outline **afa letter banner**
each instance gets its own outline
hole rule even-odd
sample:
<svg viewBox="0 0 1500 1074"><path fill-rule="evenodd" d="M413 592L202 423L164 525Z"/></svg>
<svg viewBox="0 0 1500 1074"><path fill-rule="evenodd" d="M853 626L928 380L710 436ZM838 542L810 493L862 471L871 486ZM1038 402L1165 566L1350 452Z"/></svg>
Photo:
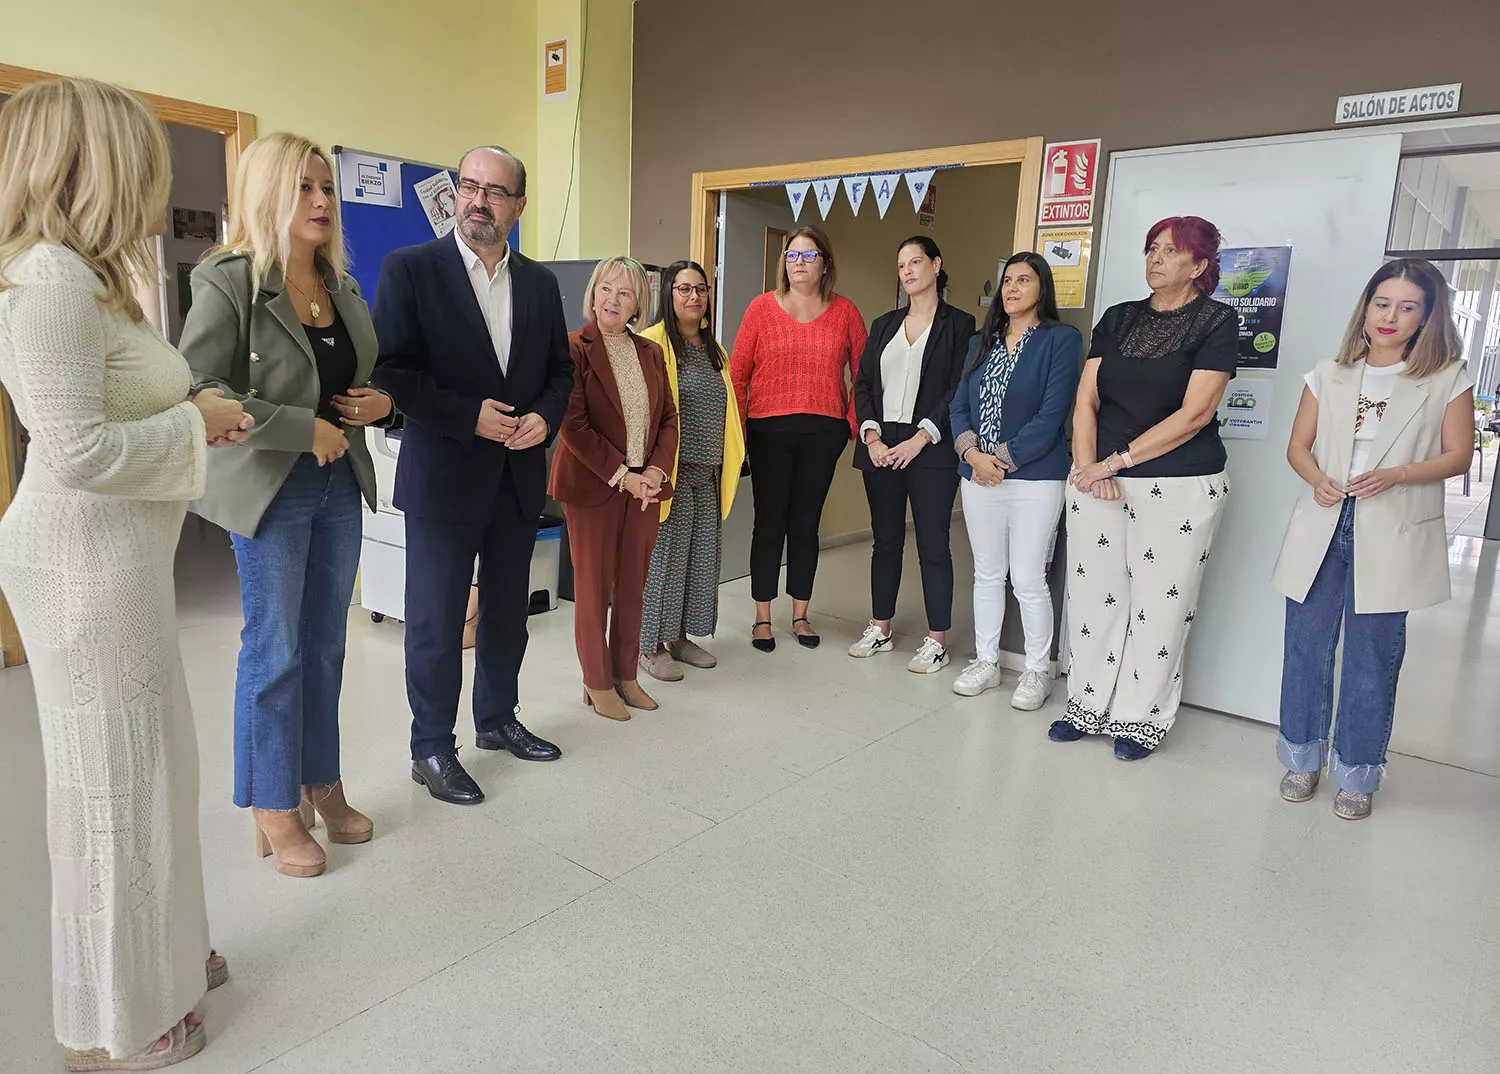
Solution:
<svg viewBox="0 0 1500 1074"><path fill-rule="evenodd" d="M1221 250L1219 284L1212 297L1235 308L1239 315L1239 369L1277 369L1292 246L1269 247L1229 248Z"/></svg>

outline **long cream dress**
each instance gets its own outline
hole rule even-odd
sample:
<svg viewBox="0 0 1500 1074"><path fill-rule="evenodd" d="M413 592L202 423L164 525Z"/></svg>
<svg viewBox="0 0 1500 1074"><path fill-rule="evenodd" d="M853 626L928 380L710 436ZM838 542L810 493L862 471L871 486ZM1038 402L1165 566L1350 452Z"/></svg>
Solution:
<svg viewBox="0 0 1500 1074"><path fill-rule="evenodd" d="M199 758L175 630L172 561L187 501L203 494L207 448L201 414L186 398L192 380L187 364L154 330L96 302L102 286L83 260L62 247L39 244L2 269L11 286L0 292L0 376L31 439L27 463L16 499L0 521L0 588L12 607L27 651L37 699L47 778L47 826L51 863L55 1034L70 1049L104 1048L119 1057L145 1049L203 997L209 944L198 830Z"/></svg>

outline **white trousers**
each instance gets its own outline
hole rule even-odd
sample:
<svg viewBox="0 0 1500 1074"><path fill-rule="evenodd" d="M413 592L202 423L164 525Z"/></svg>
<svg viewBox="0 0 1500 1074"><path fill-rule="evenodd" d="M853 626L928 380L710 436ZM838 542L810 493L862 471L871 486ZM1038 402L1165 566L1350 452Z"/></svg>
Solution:
<svg viewBox="0 0 1500 1074"><path fill-rule="evenodd" d="M997 486L981 486L966 478L961 483L962 506L974 561L973 607L978 658L996 662L1006 606L1005 585L1008 573L1019 606L1024 634L1027 670L1047 673L1054 633L1053 604L1046 577L1063 503L1065 481L1007 479Z"/></svg>
<svg viewBox="0 0 1500 1074"><path fill-rule="evenodd" d="M1184 648L1198 605L1202 576L1229 491L1228 478L1222 473L1205 477L1119 478L1122 501L1104 501L1068 488L1068 623L1071 658L1067 720L1084 732L1122 737L1154 749L1173 724L1180 699Z"/></svg>

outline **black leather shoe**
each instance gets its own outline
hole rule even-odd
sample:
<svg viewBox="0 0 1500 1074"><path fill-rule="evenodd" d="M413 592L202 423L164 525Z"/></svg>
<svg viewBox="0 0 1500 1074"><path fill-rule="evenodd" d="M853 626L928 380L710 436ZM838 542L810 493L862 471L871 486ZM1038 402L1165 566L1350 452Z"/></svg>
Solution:
<svg viewBox="0 0 1500 1074"><path fill-rule="evenodd" d="M477 804L484 800L484 793L459 762L455 751L412 761L411 777L413 781L426 787L433 798L449 803L462 805Z"/></svg>
<svg viewBox="0 0 1500 1074"><path fill-rule="evenodd" d="M507 750L519 759L533 761L552 761L560 758L561 752L559 747L532 734L515 718L500 727L498 732L480 733L476 734L476 748L488 750Z"/></svg>

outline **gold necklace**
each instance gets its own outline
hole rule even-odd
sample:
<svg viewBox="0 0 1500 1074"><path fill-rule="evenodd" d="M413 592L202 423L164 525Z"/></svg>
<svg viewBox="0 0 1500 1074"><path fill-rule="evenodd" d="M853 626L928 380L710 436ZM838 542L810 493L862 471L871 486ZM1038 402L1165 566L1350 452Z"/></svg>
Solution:
<svg viewBox="0 0 1500 1074"><path fill-rule="evenodd" d="M316 298L309 296L289 275L285 276L286 282L292 286L308 303L309 312L315 322L321 317L321 307ZM317 285L315 285L315 295L317 290Z"/></svg>

